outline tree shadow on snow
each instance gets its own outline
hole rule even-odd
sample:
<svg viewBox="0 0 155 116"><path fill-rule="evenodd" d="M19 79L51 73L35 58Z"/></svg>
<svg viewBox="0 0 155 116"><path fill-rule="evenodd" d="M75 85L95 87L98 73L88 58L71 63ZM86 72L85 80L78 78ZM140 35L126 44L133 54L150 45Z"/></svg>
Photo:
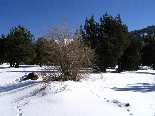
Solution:
<svg viewBox="0 0 155 116"><path fill-rule="evenodd" d="M12 93L20 91L30 87L34 86L39 83L41 82L37 81L24 81L22 82L14 83L3 85L5 86L0 86L0 93L7 92L11 92Z"/></svg>
<svg viewBox="0 0 155 116"><path fill-rule="evenodd" d="M19 65L19 68L26 68L35 67L39 67L39 65Z"/></svg>
<svg viewBox="0 0 155 116"><path fill-rule="evenodd" d="M22 68L26 68L39 67L38 65L19 65L19 68L17 69ZM16 67L4 66L0 66L0 69L6 69L10 68L14 68Z"/></svg>
<svg viewBox="0 0 155 116"><path fill-rule="evenodd" d="M145 72L136 72L134 73L141 74L148 74L155 75L155 72L147 72L143 71Z"/></svg>
<svg viewBox="0 0 155 116"><path fill-rule="evenodd" d="M40 73L44 71L6 71L9 72L14 72L25 73L29 73L33 72Z"/></svg>
<svg viewBox="0 0 155 116"><path fill-rule="evenodd" d="M153 84L147 83L137 83L133 84L128 84L128 86L124 88L119 88L115 87L110 89L114 89L116 91L125 91L138 92L146 93L147 92L155 92L155 88L154 88Z"/></svg>

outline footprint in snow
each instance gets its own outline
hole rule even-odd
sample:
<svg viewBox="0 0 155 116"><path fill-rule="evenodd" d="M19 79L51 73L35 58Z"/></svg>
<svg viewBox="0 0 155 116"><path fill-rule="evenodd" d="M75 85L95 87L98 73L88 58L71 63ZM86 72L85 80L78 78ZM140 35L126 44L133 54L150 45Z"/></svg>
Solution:
<svg viewBox="0 0 155 116"><path fill-rule="evenodd" d="M123 103L117 100L106 100L107 102L117 104L119 108L120 106L120 108L123 107L127 107L131 105L128 103ZM134 114L130 113L130 109L127 109L127 110L131 116L132 115Z"/></svg>
<svg viewBox="0 0 155 116"><path fill-rule="evenodd" d="M13 108L16 109L17 109L21 106L17 106L15 107Z"/></svg>
<svg viewBox="0 0 155 116"><path fill-rule="evenodd" d="M118 107L122 107L122 105L118 105Z"/></svg>
<svg viewBox="0 0 155 116"><path fill-rule="evenodd" d="M20 106L17 106L13 109L16 109L17 112L20 112L21 111ZM17 116L21 116L23 114L21 113L19 114L15 115Z"/></svg>
<svg viewBox="0 0 155 116"><path fill-rule="evenodd" d="M118 107L122 107L122 103L116 100L113 100L113 104L114 103L118 105Z"/></svg>
<svg viewBox="0 0 155 116"><path fill-rule="evenodd" d="M101 97L97 94L96 95L97 97Z"/></svg>
<svg viewBox="0 0 155 116"><path fill-rule="evenodd" d="M16 110L19 111L21 111L21 109Z"/></svg>
<svg viewBox="0 0 155 116"><path fill-rule="evenodd" d="M22 116L22 113L21 113L16 116Z"/></svg>
<svg viewBox="0 0 155 116"><path fill-rule="evenodd" d="M127 109L128 112L131 112L129 111L131 110Z"/></svg>
<svg viewBox="0 0 155 116"><path fill-rule="evenodd" d="M111 102L118 105L119 108L120 106L120 108L124 106L125 107L131 106L128 104L130 103L124 103L117 101L119 100L115 100L109 101L111 100L106 100L106 102ZM93 94L95 93L91 90L90 90L92 94ZM97 94L95 94L97 97L101 97ZM130 109L127 109L128 112L130 112ZM131 112L130 115L133 115ZM105 97L104 99L106 99Z"/></svg>
<svg viewBox="0 0 155 116"><path fill-rule="evenodd" d="M91 90L90 90L93 95L94 93L97 97L101 97L97 94L96 94Z"/></svg>
<svg viewBox="0 0 155 116"><path fill-rule="evenodd" d="M127 109L128 112L130 112L130 109ZM130 115L133 115L131 112Z"/></svg>

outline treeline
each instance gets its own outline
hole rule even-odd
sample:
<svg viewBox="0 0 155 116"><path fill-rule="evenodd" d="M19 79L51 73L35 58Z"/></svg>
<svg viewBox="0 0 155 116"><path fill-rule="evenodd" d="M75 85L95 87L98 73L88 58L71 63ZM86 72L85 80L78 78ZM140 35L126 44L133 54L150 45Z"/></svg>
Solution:
<svg viewBox="0 0 155 116"><path fill-rule="evenodd" d="M128 32L128 27L123 23L119 14L115 18L108 14L106 13L100 18L100 22L96 22L93 15L90 19L86 18L84 27L81 25L79 30L75 31L75 35L78 31L81 40L95 51L95 60L93 60L96 70L104 71L108 68L112 68L118 65L118 72L125 70L137 70L139 65L151 65L155 70L155 39L154 34L149 35L149 34L140 33L135 36L134 32ZM52 53L52 47L49 46L57 43L53 39L49 41L47 38L44 37L38 38L36 42L34 36L28 30L23 27L19 25L19 26L11 29L9 34L6 36L2 34L0 41L0 50L1 48L0 57L0 63L6 62L10 62L10 66L14 66L16 62L16 66L17 68L22 61L26 64L38 64L41 66L50 62L56 63L55 56L50 56L48 52L50 48Z"/></svg>
<svg viewBox="0 0 155 116"><path fill-rule="evenodd" d="M46 44L57 43L51 40L49 42L48 40L42 37L37 39L37 41L35 41L34 35L29 32L31 31L29 31L22 26L18 25L20 26L11 29L9 34L6 37L3 33L0 39L0 50L1 48L0 57L0 63L7 62L11 63L10 64L10 67L13 67L18 68L20 63L23 64L36 64L41 66L44 64L48 64L47 61L50 61L46 59L50 59L52 60L54 58L50 58L48 57L52 57L47 54L46 50L49 49L51 49Z"/></svg>

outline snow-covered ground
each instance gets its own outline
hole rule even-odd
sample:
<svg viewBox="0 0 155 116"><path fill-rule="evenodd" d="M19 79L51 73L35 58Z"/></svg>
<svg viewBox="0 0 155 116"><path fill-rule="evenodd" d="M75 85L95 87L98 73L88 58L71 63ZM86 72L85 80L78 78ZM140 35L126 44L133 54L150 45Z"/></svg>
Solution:
<svg viewBox="0 0 155 116"><path fill-rule="evenodd" d="M41 81L41 78L36 81L28 80L23 82L23 79L28 73L33 72L39 72L40 68L37 66L20 66L20 68L9 68L9 65L5 64L0 65L0 116L128 116L132 115L137 116L155 116L155 89L153 85L155 84L155 71L151 70L141 70L134 72L112 73L92 73L85 79L80 82L67 81L65 82L57 82L45 83ZM129 106L125 106L128 102Z"/></svg>

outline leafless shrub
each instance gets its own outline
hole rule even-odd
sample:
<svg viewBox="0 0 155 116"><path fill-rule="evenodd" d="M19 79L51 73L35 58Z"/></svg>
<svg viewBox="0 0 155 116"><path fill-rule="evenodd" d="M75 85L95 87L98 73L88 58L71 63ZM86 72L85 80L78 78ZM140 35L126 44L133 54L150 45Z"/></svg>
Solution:
<svg viewBox="0 0 155 116"><path fill-rule="evenodd" d="M31 97L32 96L40 95L38 96L44 96L48 94L54 94L62 92L68 90L67 85L66 83L58 81L50 82L51 81L46 82L48 81L42 81L39 87L38 87L31 93Z"/></svg>
<svg viewBox="0 0 155 116"><path fill-rule="evenodd" d="M45 71L44 78L46 80L54 80L65 81L69 80L78 81L82 78L83 78L85 74L89 71L90 71L90 67L92 67L93 63L92 64L94 57L94 50L93 50L85 44L81 38L81 34L80 31L75 31L77 32L73 35L68 23L61 23L58 27L50 28L52 27L47 28L47 32L46 39L48 40L46 44L45 50L47 55L46 65L48 65L48 66L44 68L44 73ZM82 71L79 69L83 69Z"/></svg>
<svg viewBox="0 0 155 116"><path fill-rule="evenodd" d="M43 70L41 74L40 75L42 78L44 82L53 81L58 81L59 78L57 77L60 77L61 74L58 72L59 67L57 66L44 66L42 70Z"/></svg>
<svg viewBox="0 0 155 116"><path fill-rule="evenodd" d="M48 82L42 82L40 87L35 90L34 91L33 93L34 95L41 94L41 96L43 96L47 94L49 92L45 89L50 86L50 83Z"/></svg>

